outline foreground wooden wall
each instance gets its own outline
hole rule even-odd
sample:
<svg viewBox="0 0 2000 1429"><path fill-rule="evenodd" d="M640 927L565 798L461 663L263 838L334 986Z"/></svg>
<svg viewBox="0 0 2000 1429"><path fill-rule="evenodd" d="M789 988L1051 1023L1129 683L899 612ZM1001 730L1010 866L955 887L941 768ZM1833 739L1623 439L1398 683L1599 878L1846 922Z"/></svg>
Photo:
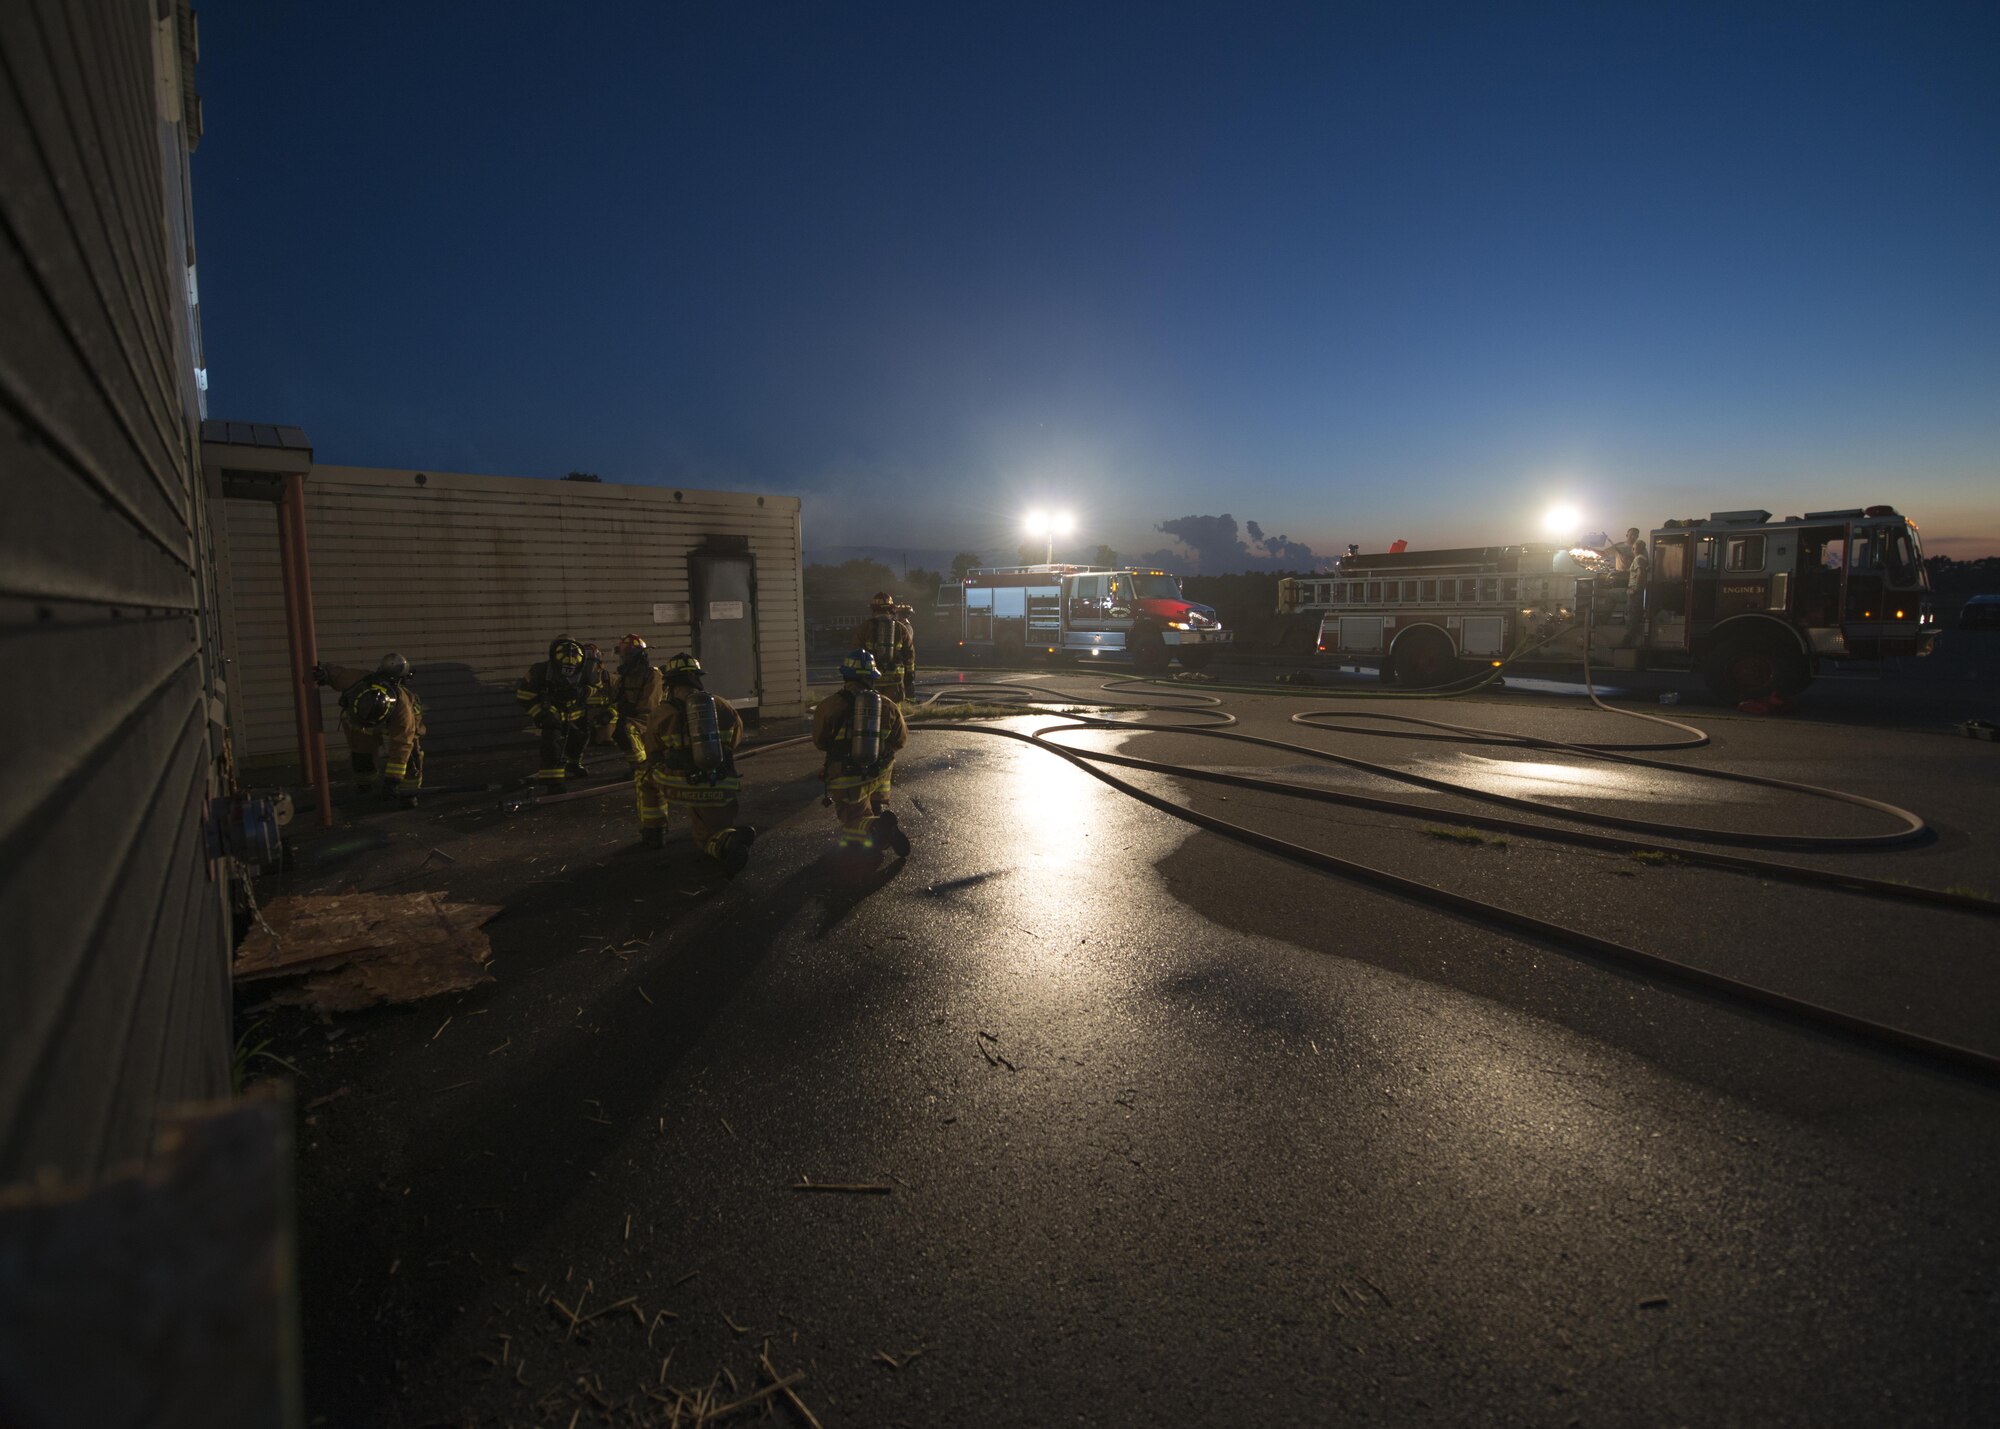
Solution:
<svg viewBox="0 0 2000 1429"><path fill-rule="evenodd" d="M0 705L0 1143L0 1183L52 1169L77 1177L143 1154L166 1107L227 1092L230 1040L224 886L210 877L198 825L220 744L203 493L196 456L198 334L188 281L194 259L187 198L188 153L197 135L190 18L184 5L133 0L9 0L0 6L0 476Z"/></svg>
<svg viewBox="0 0 2000 1429"><path fill-rule="evenodd" d="M532 479L315 465L306 483L309 550L320 654L327 661L367 667L392 648L415 664L433 749L443 751L528 741L511 688L559 632L598 643L609 660L614 642L629 630L647 638L659 663L690 644L688 556L711 538L743 538L755 562L762 713L776 718L806 710L798 498ZM233 726L239 758L258 763L292 758L295 751L274 508L264 501L223 500L227 579L226 638L233 665ZM345 757L333 693L323 695L328 748Z"/></svg>

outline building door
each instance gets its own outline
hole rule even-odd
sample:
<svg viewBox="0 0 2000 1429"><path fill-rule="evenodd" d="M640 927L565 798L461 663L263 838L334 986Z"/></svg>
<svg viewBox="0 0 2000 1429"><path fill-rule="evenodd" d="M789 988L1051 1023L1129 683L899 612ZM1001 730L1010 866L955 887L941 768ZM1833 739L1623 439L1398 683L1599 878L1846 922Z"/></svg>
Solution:
<svg viewBox="0 0 2000 1429"><path fill-rule="evenodd" d="M696 655L704 668L705 688L744 709L758 708L761 694L756 637L754 564L751 556L697 554L690 556L691 621Z"/></svg>

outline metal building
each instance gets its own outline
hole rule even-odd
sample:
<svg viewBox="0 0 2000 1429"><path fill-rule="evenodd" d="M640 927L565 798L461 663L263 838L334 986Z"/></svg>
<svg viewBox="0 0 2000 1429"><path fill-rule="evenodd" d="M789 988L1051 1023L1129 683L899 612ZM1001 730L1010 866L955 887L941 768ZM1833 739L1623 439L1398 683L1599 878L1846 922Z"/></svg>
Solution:
<svg viewBox="0 0 2000 1429"><path fill-rule="evenodd" d="M200 134L191 12L175 0L85 4L13 0L0 6L0 510L0 650L12 675L0 697L0 1183L48 1171L81 1178L146 1154L162 1112L178 1103L227 1093L231 1044L225 880L204 854L203 806L221 786L222 706L209 606L212 575L197 451L202 359L195 294L188 158Z"/></svg>
<svg viewBox="0 0 2000 1429"><path fill-rule="evenodd" d="M627 631L646 637L658 663L681 649L696 652L709 672L709 687L744 709L778 718L806 712L799 499L773 495L311 464L303 501L318 658L364 667L392 648L411 660L426 713L428 747L444 752L526 740L513 685L559 633L597 643L606 654ZM231 724L238 758L247 763L291 762L297 751L278 525L268 477L230 469L228 452L255 442L257 429L210 421L210 496L218 502L223 642L230 669ZM333 691L321 694L328 748L342 749Z"/></svg>

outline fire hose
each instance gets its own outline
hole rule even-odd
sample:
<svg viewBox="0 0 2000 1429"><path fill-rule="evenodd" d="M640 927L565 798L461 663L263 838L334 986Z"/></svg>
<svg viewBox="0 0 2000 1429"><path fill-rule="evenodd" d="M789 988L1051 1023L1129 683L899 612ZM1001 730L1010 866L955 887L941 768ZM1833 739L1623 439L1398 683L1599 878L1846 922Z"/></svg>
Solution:
<svg viewBox="0 0 2000 1429"><path fill-rule="evenodd" d="M1094 750L1075 749L1051 737L1074 731L1133 730L1129 720L1068 711L1059 722L1029 732L977 721L954 727L1014 739L1054 754L1098 780L1158 811L1277 856L1533 938L1543 944L1735 1001L1790 1022L1981 1077L2000 1078L2000 1057L1872 1020L1608 939L1572 927L1296 843L1175 802L1110 773L1101 764L1416 817L1443 817L1539 839L1633 852L1666 852L1692 863L1998 917L2000 902L1945 890L1927 889L1707 850L1671 847L1514 819L1460 815L1428 806ZM1635 758L1615 750L1416 720L1461 735L1723 778L1837 800L1885 814L1899 825L1887 833L1850 836L1764 836L1751 842L1822 850L1909 842L1927 831L1918 815L1862 796L1786 781ZM1161 732L1250 743L1352 767L1451 793L1489 797L1483 792L1310 746L1245 734L1223 727L1237 722L1213 696L1166 688L1183 705L1123 705L1113 709L1196 716L1210 723L1141 727ZM1643 829L1688 841L1723 837L1721 831L1575 811L1495 794L1492 801L1585 822ZM1050 690L1017 681L962 682L936 691L923 704L978 698L1038 696L1031 704L1055 703ZM1311 717L1348 712L1308 710L1294 720L1309 727L1339 729ZM1149 682L1123 679L1100 686L1109 693Z"/></svg>

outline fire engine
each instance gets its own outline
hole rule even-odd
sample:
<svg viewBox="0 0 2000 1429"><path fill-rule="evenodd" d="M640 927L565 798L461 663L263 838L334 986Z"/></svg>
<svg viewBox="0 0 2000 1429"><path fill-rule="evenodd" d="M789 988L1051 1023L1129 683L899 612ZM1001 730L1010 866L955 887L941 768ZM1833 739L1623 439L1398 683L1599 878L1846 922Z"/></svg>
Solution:
<svg viewBox="0 0 2000 1429"><path fill-rule="evenodd" d="M1098 656L1126 651L1140 671L1159 672L1175 659L1190 671L1207 667L1217 647L1231 642L1212 608L1184 599L1176 577L1163 571L1062 564L970 569L960 583L947 582L939 589L939 614L956 617L961 649L1013 662L1031 655Z"/></svg>
<svg viewBox="0 0 2000 1429"><path fill-rule="evenodd" d="M1916 525L1885 504L1774 520L1766 510L1733 511L1669 522L1648 534L1652 567L1642 590L1630 592L1604 549L1536 545L1348 556L1333 575L1280 582L1280 613L1320 613L1319 650L1380 668L1384 677L1415 688L1450 683L1473 665L1496 665L1519 650L1534 667L1580 667L1588 638L1591 662L1613 668L1699 670L1716 696L1729 702L1802 690L1824 662L1929 654L1936 638L1936 625Z"/></svg>

